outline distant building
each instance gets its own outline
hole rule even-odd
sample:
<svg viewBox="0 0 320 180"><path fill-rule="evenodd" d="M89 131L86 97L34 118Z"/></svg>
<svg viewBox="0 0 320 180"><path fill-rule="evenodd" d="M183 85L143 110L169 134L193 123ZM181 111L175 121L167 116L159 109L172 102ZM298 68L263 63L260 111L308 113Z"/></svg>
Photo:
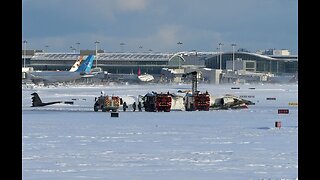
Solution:
<svg viewBox="0 0 320 180"><path fill-rule="evenodd" d="M265 51L266 50L258 50L254 53L262 55Z"/></svg>
<svg viewBox="0 0 320 180"><path fill-rule="evenodd" d="M261 54L264 55L268 55L283 56L289 56L291 54L289 50L285 49L279 49L281 50L277 49L271 49L263 51L262 52Z"/></svg>
<svg viewBox="0 0 320 180"><path fill-rule="evenodd" d="M105 52L102 50L98 50L98 56L94 59L93 68L100 67L103 71L107 71L111 73L137 73L140 67L141 73L157 74L161 75L161 68L177 69L184 68L200 69L203 68L220 69L220 57L222 56L221 65L222 70L230 69L230 63L227 67L227 62L233 60L233 52L228 52L222 53L221 56L219 52L187 52L169 53L151 52L145 53L129 52L123 53L109 52ZM288 50L273 51L271 55L265 55L247 52L243 49L234 53L234 60L243 60L242 68L260 73L266 73L268 72L276 74L294 74L298 72L298 55L291 55ZM22 68L25 60L26 67L32 67L36 70L68 70L80 56L91 54L95 54L95 50L81 50L80 53L52 53L33 50L27 50L26 52L22 51Z"/></svg>
<svg viewBox="0 0 320 180"><path fill-rule="evenodd" d="M248 60L240 60L238 59L234 61L234 70L243 70L252 72L256 72L256 61ZM233 61L227 61L226 64L226 69L228 69L232 70L233 68Z"/></svg>
<svg viewBox="0 0 320 180"><path fill-rule="evenodd" d="M260 73L267 73L280 74L278 75L285 74L294 74L298 72L298 56L296 55L263 55L255 53L243 52L235 52L234 55L235 55L234 59L237 60L255 61L256 71L256 72ZM205 65L207 68L218 69L220 68L220 58L219 54L205 60ZM233 53L231 52L227 52L222 54L222 56L221 65L222 69L232 69L232 67L227 67L227 61L232 61L233 59Z"/></svg>

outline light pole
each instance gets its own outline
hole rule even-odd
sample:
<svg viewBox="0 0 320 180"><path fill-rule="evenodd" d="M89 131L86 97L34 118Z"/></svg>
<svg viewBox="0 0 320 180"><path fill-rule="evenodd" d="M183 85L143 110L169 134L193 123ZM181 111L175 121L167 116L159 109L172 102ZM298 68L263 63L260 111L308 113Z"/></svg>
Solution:
<svg viewBox="0 0 320 180"><path fill-rule="evenodd" d="M80 54L80 49L79 48L80 42L75 43L77 44L77 48L79 51Z"/></svg>
<svg viewBox="0 0 320 180"><path fill-rule="evenodd" d="M120 43L121 51L121 52L125 52L123 50L123 46L127 44L124 43L122 42Z"/></svg>
<svg viewBox="0 0 320 180"><path fill-rule="evenodd" d="M97 47L100 42L98 41L93 42L95 43L96 47L96 58L95 56L96 62L96 69L97 67L97 54L98 56L97 48L99 47Z"/></svg>
<svg viewBox="0 0 320 180"><path fill-rule="evenodd" d="M24 48L24 63L23 67L25 68L25 64L26 54L26 47L27 41L25 39L23 42L25 47Z"/></svg>
<svg viewBox="0 0 320 180"><path fill-rule="evenodd" d="M220 66L220 71L222 68L222 50L221 46L224 44L220 43L219 44L219 49L220 53L219 51L220 55L220 64L219 62Z"/></svg>
<svg viewBox="0 0 320 180"><path fill-rule="evenodd" d="M48 49L49 45L46 45L45 48L46 48L46 52L48 52Z"/></svg>
<svg viewBox="0 0 320 180"><path fill-rule="evenodd" d="M234 48L236 45L234 42L232 45L231 43L233 50L233 60L232 71L234 71L234 65L235 53L234 55L235 51L234 53Z"/></svg>
<svg viewBox="0 0 320 180"><path fill-rule="evenodd" d="M193 58L193 64L195 67L196 63L196 58ZM195 53L195 56L197 56L197 50L193 49L194 50L190 50Z"/></svg>
<svg viewBox="0 0 320 180"><path fill-rule="evenodd" d="M73 46L71 46L68 48L72 51L73 50Z"/></svg>
<svg viewBox="0 0 320 180"><path fill-rule="evenodd" d="M181 47L183 43L179 41L177 44ZM179 68L180 70L181 63L181 59L179 59ZM180 50L181 52L181 49Z"/></svg>
<svg viewBox="0 0 320 180"><path fill-rule="evenodd" d="M220 52L219 54L220 51L218 47L217 46L216 50L218 53L216 57L216 63L215 68L217 68L219 63L219 58Z"/></svg>
<svg viewBox="0 0 320 180"><path fill-rule="evenodd" d="M177 44L180 46L180 52L182 50L181 47L183 43L179 41Z"/></svg>

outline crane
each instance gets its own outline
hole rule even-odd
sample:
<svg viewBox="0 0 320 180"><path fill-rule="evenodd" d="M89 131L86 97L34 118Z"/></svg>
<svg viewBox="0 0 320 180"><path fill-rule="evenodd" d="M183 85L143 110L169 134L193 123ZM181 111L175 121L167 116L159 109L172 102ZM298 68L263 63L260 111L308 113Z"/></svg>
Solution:
<svg viewBox="0 0 320 180"><path fill-rule="evenodd" d="M198 72L197 71L193 71L193 72L186 73L181 76L184 77L185 77L191 74L192 76L192 94L194 94L198 93L197 86L197 74Z"/></svg>
<svg viewBox="0 0 320 180"><path fill-rule="evenodd" d="M187 93L184 99L185 99L185 107L187 111L193 111L197 110L202 111L207 111L209 110L210 102L210 96L208 92L207 91L204 93L199 93L199 91L197 89L197 76L198 72L197 71L193 71L193 72L186 73L181 76L184 77L185 77L189 75L192 75L192 95L188 95Z"/></svg>

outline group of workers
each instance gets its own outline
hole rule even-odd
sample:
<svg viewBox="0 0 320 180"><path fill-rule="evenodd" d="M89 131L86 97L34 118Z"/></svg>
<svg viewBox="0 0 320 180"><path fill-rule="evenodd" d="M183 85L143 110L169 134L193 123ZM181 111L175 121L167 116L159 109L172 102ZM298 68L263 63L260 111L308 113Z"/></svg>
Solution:
<svg viewBox="0 0 320 180"><path fill-rule="evenodd" d="M128 107L125 101L123 104L123 111L125 112ZM138 109L141 113L142 110L142 106L140 101L138 104ZM134 113L136 110L136 103L135 101L132 105L133 111Z"/></svg>

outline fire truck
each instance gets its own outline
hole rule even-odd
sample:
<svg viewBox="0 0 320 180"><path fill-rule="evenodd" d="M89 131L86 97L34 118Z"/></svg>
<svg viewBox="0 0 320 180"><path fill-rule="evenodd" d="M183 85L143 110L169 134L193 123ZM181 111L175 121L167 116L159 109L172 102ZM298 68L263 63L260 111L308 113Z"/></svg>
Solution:
<svg viewBox="0 0 320 180"><path fill-rule="evenodd" d="M95 98L94 109L95 112L99 111L97 110L102 110L102 112L106 112L112 110L110 111L114 112L118 111L119 107L123 104L122 99L121 97L115 96L102 95L100 96Z"/></svg>
<svg viewBox="0 0 320 180"><path fill-rule="evenodd" d="M209 111L210 103L210 96L208 92L207 91L204 93L200 93L197 89L197 71L193 71L193 72L186 73L181 76L184 77L185 77L191 74L192 76L192 94L188 92L184 98L185 108L186 111L197 111L195 110L204 111Z"/></svg>
<svg viewBox="0 0 320 180"><path fill-rule="evenodd" d="M158 111L158 112L162 111L166 112L170 112L172 100L172 98L171 94L167 93L161 93L159 94L155 92L154 92L146 94L143 98L142 98L145 110L145 111L150 112L154 112Z"/></svg>

